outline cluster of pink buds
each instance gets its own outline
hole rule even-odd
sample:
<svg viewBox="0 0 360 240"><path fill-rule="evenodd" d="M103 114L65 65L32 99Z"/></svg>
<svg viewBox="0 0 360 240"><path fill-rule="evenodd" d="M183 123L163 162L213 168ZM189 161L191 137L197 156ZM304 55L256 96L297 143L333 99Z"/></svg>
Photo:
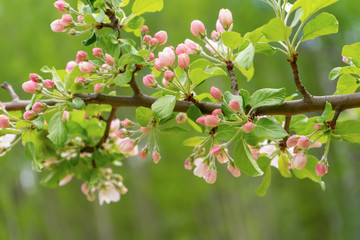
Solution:
<svg viewBox="0 0 360 240"><path fill-rule="evenodd" d="M71 15L69 14L63 14L61 19L58 19L52 22L50 25L53 32L65 32L65 31L73 26L73 19Z"/></svg>
<svg viewBox="0 0 360 240"><path fill-rule="evenodd" d="M220 118L216 115L214 114L217 114L217 111L212 113L215 113L210 115L204 116L202 116L197 119L196 122L202 125L210 127L217 127L220 123Z"/></svg>
<svg viewBox="0 0 360 240"><path fill-rule="evenodd" d="M148 26L144 25L143 25L141 29L141 45L143 49L144 49L148 48L149 52L148 57L147 55L146 60L153 61L155 57L153 51L154 51L156 47L166 44L168 38L167 33L167 32L162 30L154 34L154 38L150 35L148 35L149 31L149 30Z"/></svg>
<svg viewBox="0 0 360 240"><path fill-rule="evenodd" d="M22 87L25 92L35 94L40 93L43 87L43 83L42 85L43 79L39 75L35 73L31 73L29 76L30 80L22 84ZM51 80L46 80L47 82L47 84L51 82L54 84Z"/></svg>

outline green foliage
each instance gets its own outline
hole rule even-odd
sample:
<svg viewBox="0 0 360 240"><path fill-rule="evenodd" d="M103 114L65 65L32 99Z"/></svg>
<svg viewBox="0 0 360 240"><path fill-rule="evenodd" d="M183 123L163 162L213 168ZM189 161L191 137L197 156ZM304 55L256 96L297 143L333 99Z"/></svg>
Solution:
<svg viewBox="0 0 360 240"><path fill-rule="evenodd" d="M301 7L303 13L300 19L301 19L302 22L306 22L312 15L323 8L324 8L338 1L339 0L315 0L317 1L309 0L297 0L291 10L292 11L293 11Z"/></svg>
<svg viewBox="0 0 360 240"><path fill-rule="evenodd" d="M67 130L64 125L61 119L62 112L58 112L54 114L49 123L49 133L48 137L55 145L59 146L63 146L67 139Z"/></svg>
<svg viewBox="0 0 360 240"><path fill-rule="evenodd" d="M268 118L261 118L256 124L254 129L254 133L257 137L261 138L276 139L280 139L286 137L288 134L280 124Z"/></svg>
<svg viewBox="0 0 360 240"><path fill-rule="evenodd" d="M257 108L261 106L278 105L282 104L286 96L286 91L284 88L280 89L274 89L264 88L266 89L261 89L256 91L251 97L249 103L251 105L252 109Z"/></svg>
<svg viewBox="0 0 360 240"><path fill-rule="evenodd" d="M313 39L319 36L331 34L336 33L338 32L339 24L336 18L336 17L331 14L324 12L315 17L315 18L307 23L303 30L303 37L302 41Z"/></svg>
<svg viewBox="0 0 360 240"><path fill-rule="evenodd" d="M176 97L171 95L167 95L159 99L151 105L153 106L151 107L154 112L154 116L158 119L163 119L171 115L174 109L176 101Z"/></svg>
<svg viewBox="0 0 360 240"><path fill-rule="evenodd" d="M233 50L238 48L243 41L244 41L240 34L236 32L224 32L221 34L221 38L225 46Z"/></svg>
<svg viewBox="0 0 360 240"><path fill-rule="evenodd" d="M132 7L132 13L136 15L140 15L146 12L152 12L161 11L163 7L163 0L135 0L135 1Z"/></svg>
<svg viewBox="0 0 360 240"><path fill-rule="evenodd" d="M238 54L234 61L236 65L237 66L246 70L247 72L253 66L253 62L255 54L255 48L251 42L249 41L248 41L245 43L249 45L242 51Z"/></svg>
<svg viewBox="0 0 360 240"><path fill-rule="evenodd" d="M272 41L282 41L287 40L287 39L291 34L292 29L290 27L286 27L283 21L279 18L273 18L273 19L269 21L266 25L263 26L262 31L267 40Z"/></svg>

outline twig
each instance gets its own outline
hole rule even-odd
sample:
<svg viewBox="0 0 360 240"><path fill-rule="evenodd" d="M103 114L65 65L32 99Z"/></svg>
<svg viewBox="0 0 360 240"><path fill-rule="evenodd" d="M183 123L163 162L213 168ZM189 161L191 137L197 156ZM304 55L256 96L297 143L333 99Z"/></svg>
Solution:
<svg viewBox="0 0 360 240"><path fill-rule="evenodd" d="M9 93L11 97L13 102L15 102L19 101L19 97L18 96L14 90L11 85L5 82L1 85L0 86L1 87L9 92Z"/></svg>
<svg viewBox="0 0 360 240"><path fill-rule="evenodd" d="M116 114L118 107L115 107L113 106L110 114L106 122L106 128L103 136L97 145L97 147L101 147L106 141L109 135L111 124L112 120L116 117Z"/></svg>
<svg viewBox="0 0 360 240"><path fill-rule="evenodd" d="M238 82L237 84L237 79L234 72L234 64L230 61L228 61L227 64L227 68L231 81L231 87L234 95L240 95L239 93Z"/></svg>
<svg viewBox="0 0 360 240"><path fill-rule="evenodd" d="M331 122L329 123L332 130L333 131L335 130L337 121L342 111L342 108L341 107L337 107L335 110L335 114Z"/></svg>
<svg viewBox="0 0 360 240"><path fill-rule="evenodd" d="M140 71L140 70L144 67L140 65L136 65L136 67L134 71L132 73L132 77L130 82L129 83L133 91L134 95L135 96L139 96L143 95L137 83L136 82L135 76L136 72Z"/></svg>
<svg viewBox="0 0 360 240"><path fill-rule="evenodd" d="M284 128L286 132L290 135L290 127L291 117L293 116L289 115L286 115L285 118L285 124ZM288 136L284 137L279 143L279 147L282 152L285 152L286 148L286 143L288 139Z"/></svg>
<svg viewBox="0 0 360 240"><path fill-rule="evenodd" d="M288 59L288 60L290 63L292 68L294 79L295 84L298 89L303 97L304 101L308 103L310 103L312 99L312 95L308 92L302 83L300 79L299 74L297 63L297 60L298 54L294 54L293 59Z"/></svg>

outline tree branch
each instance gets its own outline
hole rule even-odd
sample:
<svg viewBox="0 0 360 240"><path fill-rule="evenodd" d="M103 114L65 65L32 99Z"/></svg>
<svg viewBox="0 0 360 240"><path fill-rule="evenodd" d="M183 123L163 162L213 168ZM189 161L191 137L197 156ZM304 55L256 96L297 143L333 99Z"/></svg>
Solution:
<svg viewBox="0 0 360 240"><path fill-rule="evenodd" d="M234 72L234 64L230 61L228 62L227 63L227 68L231 81L231 87L234 95L240 95L239 93L238 82L237 84L237 79Z"/></svg>
<svg viewBox="0 0 360 240"><path fill-rule="evenodd" d="M101 147L106 141L109 135L111 124L112 120L116 117L116 113L118 108L119 107L113 106L110 114L106 122L107 122L106 124L106 128L103 136L97 145L97 147Z"/></svg>
<svg viewBox="0 0 360 240"><path fill-rule="evenodd" d="M137 64L135 69L132 73L132 77L130 82L129 83L133 91L134 95L135 96L139 96L143 95L140 88L139 87L136 81L135 76L136 72L140 71L143 67L144 66L138 65Z"/></svg>
<svg viewBox="0 0 360 240"><path fill-rule="evenodd" d="M15 102L19 101L19 97L18 96L14 90L11 85L5 82L1 85L0 86L0 87L8 91L11 97L12 97L12 101Z"/></svg>
<svg viewBox="0 0 360 240"><path fill-rule="evenodd" d="M288 59L288 60L290 63L292 68L294 79L295 84L298 89L303 97L304 101L307 102L311 102L312 100L312 96L306 89L302 83L300 79L299 74L297 63L297 60L298 54L296 54L293 56L293 60Z"/></svg>

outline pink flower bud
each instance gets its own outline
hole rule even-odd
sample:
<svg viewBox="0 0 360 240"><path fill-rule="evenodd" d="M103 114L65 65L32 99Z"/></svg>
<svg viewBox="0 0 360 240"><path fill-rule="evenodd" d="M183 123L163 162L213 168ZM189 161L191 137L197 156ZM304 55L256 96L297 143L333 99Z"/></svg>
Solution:
<svg viewBox="0 0 360 240"><path fill-rule="evenodd" d="M85 86L86 82L86 79L83 77L76 77L75 79L75 83L79 82L84 84Z"/></svg>
<svg viewBox="0 0 360 240"><path fill-rule="evenodd" d="M40 102L35 102L35 103L32 107L32 111L39 114L40 113L44 111L47 107L47 105Z"/></svg>
<svg viewBox="0 0 360 240"><path fill-rule="evenodd" d="M158 39L154 38L151 38L150 42L149 40L149 44L153 47L156 47L159 43Z"/></svg>
<svg viewBox="0 0 360 240"><path fill-rule="evenodd" d="M158 41L159 45L164 45L167 41L168 36L167 35L166 31L160 31L156 33L155 32L154 39L155 37Z"/></svg>
<svg viewBox="0 0 360 240"><path fill-rule="evenodd" d="M51 89L55 87L55 83L51 80L44 80L44 86L49 89Z"/></svg>
<svg viewBox="0 0 360 240"><path fill-rule="evenodd" d="M190 60L188 55L186 54L180 54L178 57L178 65L181 69L186 70L187 70L190 64Z"/></svg>
<svg viewBox="0 0 360 240"><path fill-rule="evenodd" d="M243 129L245 133L250 133L254 128L254 124L251 122L247 122L249 123L245 123L243 126Z"/></svg>
<svg viewBox="0 0 360 240"><path fill-rule="evenodd" d="M95 71L95 68L93 64L89 62L80 62L79 64L79 68L81 72L86 73L90 73Z"/></svg>
<svg viewBox="0 0 360 240"><path fill-rule="evenodd" d="M215 109L214 111L213 109L212 115L218 116L218 115L222 114L222 110L220 109Z"/></svg>
<svg viewBox="0 0 360 240"><path fill-rule="evenodd" d="M53 32L63 32L65 31L64 27L65 27L64 23L59 19L58 19L54 21L50 24L50 25Z"/></svg>
<svg viewBox="0 0 360 240"><path fill-rule="evenodd" d="M141 33L144 35L148 33L149 31L149 30L148 26L144 25L141 27Z"/></svg>
<svg viewBox="0 0 360 240"><path fill-rule="evenodd" d="M103 64L102 67L103 68L98 69L101 71L99 72L103 72L107 69L110 69L112 67L107 64Z"/></svg>
<svg viewBox="0 0 360 240"><path fill-rule="evenodd" d="M103 90L103 85L98 83L96 84L95 84L94 88L94 92L97 93L98 93Z"/></svg>
<svg viewBox="0 0 360 240"><path fill-rule="evenodd" d="M10 122L8 118L6 116L2 115L0 115L0 128L6 128L8 127Z"/></svg>
<svg viewBox="0 0 360 240"><path fill-rule="evenodd" d="M156 150L155 150L152 155L153 162L156 164L158 163L161 158L160 153Z"/></svg>
<svg viewBox="0 0 360 240"><path fill-rule="evenodd" d="M211 87L210 92L210 93L214 99L221 100L222 98L222 92L220 91L221 90L215 87Z"/></svg>
<svg viewBox="0 0 360 240"><path fill-rule="evenodd" d="M307 149L307 148L309 145L309 139L305 137L299 137L298 141L297 146L299 149L303 149L303 150Z"/></svg>
<svg viewBox="0 0 360 240"><path fill-rule="evenodd" d="M93 55L93 56L98 57L102 57L103 52L101 48L94 48L92 49Z"/></svg>
<svg viewBox="0 0 360 240"><path fill-rule="evenodd" d="M110 55L106 53L105 56L106 63L111 66L112 65L114 64L114 58Z"/></svg>
<svg viewBox="0 0 360 240"><path fill-rule="evenodd" d="M218 19L219 21L225 29L227 29L232 25L233 21L232 14L230 10L226 9L221 9L219 13L219 17Z"/></svg>
<svg viewBox="0 0 360 240"><path fill-rule="evenodd" d="M171 48L167 47L163 50L163 51L159 53L159 58L161 65L165 66L166 67L171 67L173 66L175 61L175 57L176 57L174 52Z"/></svg>
<svg viewBox="0 0 360 240"><path fill-rule="evenodd" d="M210 153L209 151L210 156L216 156L220 155L220 154L223 150L223 148L221 146L217 145L213 147L210 151Z"/></svg>
<svg viewBox="0 0 360 240"><path fill-rule="evenodd" d="M148 61L149 60L151 61L155 59L155 57L154 53L150 53L148 57Z"/></svg>
<svg viewBox="0 0 360 240"><path fill-rule="evenodd" d="M322 129L322 126L324 125L320 124L315 124L313 127L314 130L318 130Z"/></svg>
<svg viewBox="0 0 360 240"><path fill-rule="evenodd" d="M209 115L205 117L205 125L211 127L217 127L219 125L220 121L220 120L217 116L211 115Z"/></svg>
<svg viewBox="0 0 360 240"><path fill-rule="evenodd" d="M135 148L135 144L134 141L128 138L127 138L123 140L122 140L119 145L118 147L120 152L120 153L124 154L128 154L132 152Z"/></svg>
<svg viewBox="0 0 360 240"><path fill-rule="evenodd" d="M195 121L198 123L202 125L205 125L205 120L206 116L202 116L200 117Z"/></svg>
<svg viewBox="0 0 360 240"><path fill-rule="evenodd" d="M184 54L188 54L190 50L189 49L185 44L182 43L178 45L176 49L176 53L177 55Z"/></svg>
<svg viewBox="0 0 360 240"><path fill-rule="evenodd" d="M224 31L225 33L225 30L219 20L217 20L216 25L216 29L219 34L223 33Z"/></svg>
<svg viewBox="0 0 360 240"><path fill-rule="evenodd" d="M63 186L70 182L72 180L73 174L68 174L66 177L59 181L59 186Z"/></svg>
<svg viewBox="0 0 360 240"><path fill-rule="evenodd" d="M296 146L297 142L298 142L297 135L293 135L287 139L286 143L288 148Z"/></svg>
<svg viewBox="0 0 360 240"><path fill-rule="evenodd" d="M300 152L298 153L294 156L294 157L291 162L291 168L294 169L302 170L306 165L307 161L307 156L303 154L305 153Z"/></svg>
<svg viewBox="0 0 360 240"><path fill-rule="evenodd" d="M29 77L31 81L38 83L41 78L38 74L34 73L31 73L30 75L29 73Z"/></svg>
<svg viewBox="0 0 360 240"><path fill-rule="evenodd" d="M220 34L216 31L214 30L213 32L212 30L211 37L213 40L214 41L216 42L217 41L220 39Z"/></svg>
<svg viewBox="0 0 360 240"><path fill-rule="evenodd" d="M191 162L190 161L186 159L184 164L184 168L187 170L191 170L193 166Z"/></svg>
<svg viewBox="0 0 360 240"><path fill-rule="evenodd" d="M30 81L28 81L22 84L22 86L23 90L28 93L32 93L35 94L39 91L39 86L36 82Z"/></svg>
<svg viewBox="0 0 360 240"><path fill-rule="evenodd" d="M170 85L170 82L168 81L164 78L162 79L162 83L167 89Z"/></svg>
<svg viewBox="0 0 360 240"><path fill-rule="evenodd" d="M120 138L120 139L124 139L130 136L130 133L125 129L120 129L116 132L116 136Z"/></svg>
<svg viewBox="0 0 360 240"><path fill-rule="evenodd" d="M168 70L164 72L164 78L168 81L172 81L174 79L174 75L175 75L173 71Z"/></svg>
<svg viewBox="0 0 360 240"><path fill-rule="evenodd" d="M142 127L141 126L140 131L143 133L141 134L148 135L150 131L150 128L148 127Z"/></svg>
<svg viewBox="0 0 360 240"><path fill-rule="evenodd" d="M82 15L80 15L77 17L78 23L82 23L84 18Z"/></svg>
<svg viewBox="0 0 360 240"><path fill-rule="evenodd" d="M248 145L251 152L255 160L257 160L260 156L260 150L259 148L255 148L250 145ZM273 152L272 150L271 153Z"/></svg>
<svg viewBox="0 0 360 240"><path fill-rule="evenodd" d="M69 120L70 113L69 112L65 110L63 113L62 117L62 121L64 122L68 120Z"/></svg>
<svg viewBox="0 0 360 240"><path fill-rule="evenodd" d="M316 143L315 141L312 145L311 144L309 148L320 148L322 145L322 143L316 141Z"/></svg>
<svg viewBox="0 0 360 240"><path fill-rule="evenodd" d="M200 21L199 20L196 20L192 21L190 30L193 35L197 37L201 37L202 38L205 34L205 28L204 24Z"/></svg>
<svg viewBox="0 0 360 240"><path fill-rule="evenodd" d="M143 39L144 43L149 44L152 38L150 35L145 35Z"/></svg>
<svg viewBox="0 0 360 240"><path fill-rule="evenodd" d="M204 175L205 180L208 184L212 184L216 182L217 174L217 172L213 169L206 171L205 176Z"/></svg>
<svg viewBox="0 0 360 240"><path fill-rule="evenodd" d="M226 147L220 154L216 156L217 159L220 164L222 164L228 162L228 155L227 157L228 150Z"/></svg>
<svg viewBox="0 0 360 240"><path fill-rule="evenodd" d="M199 45L193 41L189 39L186 39L185 42L184 42L188 49L188 54L196 54L196 53L201 51L201 49Z"/></svg>
<svg viewBox="0 0 360 240"><path fill-rule="evenodd" d="M235 111L239 111L240 109L240 104L239 102L235 100L231 100L229 103L229 107L233 110Z"/></svg>
<svg viewBox="0 0 360 240"><path fill-rule="evenodd" d="M161 61L159 60L161 59L156 59L154 63L155 70L156 68L160 73L162 71L162 67L164 67Z"/></svg>
<svg viewBox="0 0 360 240"><path fill-rule="evenodd" d="M76 62L79 63L83 61L86 61L88 57L86 52L82 51L78 51L76 57Z"/></svg>
<svg viewBox="0 0 360 240"><path fill-rule="evenodd" d="M185 123L187 119L187 115L184 113L180 113L178 114L177 114L176 118L176 122L179 124Z"/></svg>
<svg viewBox="0 0 360 240"><path fill-rule="evenodd" d="M129 128L133 126L134 123L130 120L126 118L126 120L125 118L122 122L121 120L121 125L125 128Z"/></svg>
<svg viewBox="0 0 360 240"><path fill-rule="evenodd" d="M347 64L351 63L350 62L349 59L345 56L343 56L342 59L343 62Z"/></svg>
<svg viewBox="0 0 360 240"><path fill-rule="evenodd" d="M148 154L149 156L149 152L148 148L143 148L141 151L140 149L139 156L142 160L143 159L147 158Z"/></svg>
<svg viewBox="0 0 360 240"><path fill-rule="evenodd" d="M89 191L89 190L86 183L83 183L81 186L81 190L84 195L88 195Z"/></svg>
<svg viewBox="0 0 360 240"><path fill-rule="evenodd" d="M63 0L58 0L60 1L56 1L54 4L54 5L59 11L63 12L65 11L65 7L69 6L68 5L68 3L67 3Z"/></svg>
<svg viewBox="0 0 360 240"><path fill-rule="evenodd" d="M228 171L235 177L240 177L241 175L241 173L239 169L235 166L235 168L234 168L229 164L227 167Z"/></svg>
<svg viewBox="0 0 360 240"><path fill-rule="evenodd" d="M23 114L23 118L26 120L33 120L37 115L37 114L31 111L27 111Z"/></svg>
<svg viewBox="0 0 360 240"><path fill-rule="evenodd" d="M72 16L69 14L63 14L61 20L64 25L67 26L71 23L73 22Z"/></svg>
<svg viewBox="0 0 360 240"><path fill-rule="evenodd" d="M315 170L316 175L322 177L328 172L328 168L321 162L319 162L316 167Z"/></svg>
<svg viewBox="0 0 360 240"><path fill-rule="evenodd" d="M157 87L157 83L154 76L150 74L149 74L143 77L143 83L146 87L151 88L155 88Z"/></svg>
<svg viewBox="0 0 360 240"><path fill-rule="evenodd" d="M77 64L75 61L71 61L67 63L66 67L66 71L67 73L71 73L71 72L73 69Z"/></svg>

